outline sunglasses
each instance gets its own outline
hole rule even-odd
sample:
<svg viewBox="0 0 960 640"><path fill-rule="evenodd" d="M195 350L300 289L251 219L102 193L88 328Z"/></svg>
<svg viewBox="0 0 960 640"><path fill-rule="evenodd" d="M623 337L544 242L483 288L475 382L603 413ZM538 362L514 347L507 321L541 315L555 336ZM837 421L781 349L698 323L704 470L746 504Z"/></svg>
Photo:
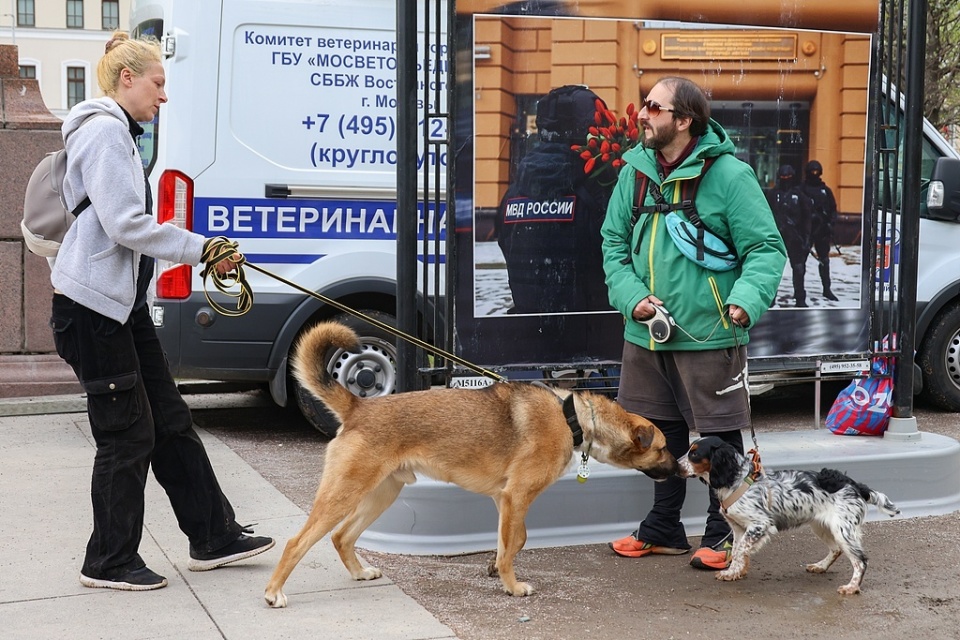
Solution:
<svg viewBox="0 0 960 640"><path fill-rule="evenodd" d="M642 108L646 108L649 116L652 118L656 117L663 111L674 113L674 109L664 107L657 102L649 100L641 100Z"/></svg>

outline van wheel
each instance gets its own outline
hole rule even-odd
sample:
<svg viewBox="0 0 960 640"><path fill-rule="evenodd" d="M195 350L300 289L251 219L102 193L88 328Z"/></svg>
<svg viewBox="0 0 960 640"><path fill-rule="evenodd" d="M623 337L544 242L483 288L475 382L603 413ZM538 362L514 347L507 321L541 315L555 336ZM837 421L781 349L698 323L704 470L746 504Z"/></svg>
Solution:
<svg viewBox="0 0 960 640"><path fill-rule="evenodd" d="M954 301L940 312L921 342L917 357L917 362L921 369L923 377L923 389L921 397L938 408L953 412L960 411L960 303Z"/></svg>
<svg viewBox="0 0 960 640"><path fill-rule="evenodd" d="M397 351L394 337L387 332L351 315L341 314L330 319L353 329L360 337L361 353L353 353L340 349L327 353L325 370L342 385L359 397L372 397L393 394L396 388L396 365ZM301 412L307 421L319 431L330 438L334 437L340 425L338 420L325 406L294 379L295 395ZM378 311L364 310L362 314L394 327L396 322L394 317Z"/></svg>

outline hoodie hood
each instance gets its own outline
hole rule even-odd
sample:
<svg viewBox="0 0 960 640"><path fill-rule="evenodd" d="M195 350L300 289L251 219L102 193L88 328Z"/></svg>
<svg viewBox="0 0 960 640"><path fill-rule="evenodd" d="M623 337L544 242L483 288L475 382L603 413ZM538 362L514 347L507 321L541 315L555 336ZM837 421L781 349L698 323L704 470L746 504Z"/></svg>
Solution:
<svg viewBox="0 0 960 640"><path fill-rule="evenodd" d="M675 171L680 171L694 164L698 165L705 159L735 152L735 146L721 126L711 118L708 123L707 131L703 134L693 152ZM639 144L623 154L623 159L635 169L644 173L649 176L657 176L655 151ZM700 173L698 168L696 173Z"/></svg>
<svg viewBox="0 0 960 640"><path fill-rule="evenodd" d="M116 101L108 97L102 97L81 102L72 108L63 123L61 129L65 141L80 125L86 118L97 113L106 113L116 118L127 127L129 122L122 109Z"/></svg>

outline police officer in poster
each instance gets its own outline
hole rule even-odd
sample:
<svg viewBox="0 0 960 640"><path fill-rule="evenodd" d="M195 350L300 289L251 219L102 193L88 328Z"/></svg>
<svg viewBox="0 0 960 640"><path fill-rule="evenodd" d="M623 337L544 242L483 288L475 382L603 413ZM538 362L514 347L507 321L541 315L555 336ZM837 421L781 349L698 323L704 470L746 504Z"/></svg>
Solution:
<svg viewBox="0 0 960 640"><path fill-rule="evenodd" d="M822 178L823 169L821 163L812 159L805 167L805 178L800 188L802 192L810 202L811 212L810 244L816 254L824 299L835 301L839 299L831 290L830 261L830 253L833 243L833 227L837 217L837 205L833 192L824 182Z"/></svg>
<svg viewBox="0 0 960 640"><path fill-rule="evenodd" d="M525 314L609 310L600 243L600 230L609 197L617 176L609 169L610 175L585 174L583 160L570 146L584 143L590 126L595 124L597 94L581 85L566 85L552 90L538 102L536 120L539 142L520 162L515 177L500 203L496 223L497 240L506 261L513 306L508 313Z"/></svg>
<svg viewBox="0 0 960 640"><path fill-rule="evenodd" d="M810 250L811 202L796 183L795 171L792 165L784 164L778 169L776 186L767 192L767 198L786 248L791 269L796 307L807 307L804 282L807 258Z"/></svg>

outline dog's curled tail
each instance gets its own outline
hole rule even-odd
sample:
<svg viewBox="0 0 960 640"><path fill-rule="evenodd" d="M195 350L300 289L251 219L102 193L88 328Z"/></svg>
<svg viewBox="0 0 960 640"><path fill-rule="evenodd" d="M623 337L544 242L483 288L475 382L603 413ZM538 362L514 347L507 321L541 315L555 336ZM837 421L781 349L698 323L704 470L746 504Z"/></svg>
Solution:
<svg viewBox="0 0 960 640"><path fill-rule="evenodd" d="M356 333L347 326L334 322L322 322L307 330L300 338L297 343L292 367L294 376L299 384L324 403L331 412L343 423L359 401L358 397L336 381L328 372L326 366L326 355L330 349L341 349L352 352L359 352L361 348L360 340Z"/></svg>
<svg viewBox="0 0 960 640"><path fill-rule="evenodd" d="M867 501L871 504L875 505L880 511L892 517L900 513L900 511L892 501L884 494L873 490L869 490L869 497Z"/></svg>

